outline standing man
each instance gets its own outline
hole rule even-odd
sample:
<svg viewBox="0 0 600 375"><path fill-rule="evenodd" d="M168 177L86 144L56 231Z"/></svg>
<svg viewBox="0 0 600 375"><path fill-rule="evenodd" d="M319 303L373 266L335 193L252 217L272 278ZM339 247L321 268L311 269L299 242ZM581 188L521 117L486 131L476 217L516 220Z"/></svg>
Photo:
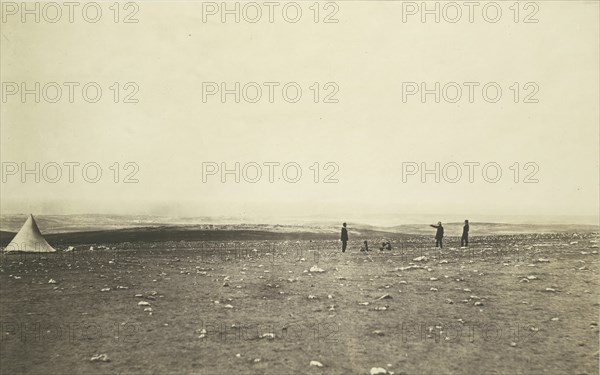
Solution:
<svg viewBox="0 0 600 375"><path fill-rule="evenodd" d="M432 227L437 229L436 234L436 238L435 236L436 242L436 247L440 246L440 250L443 247L442 242L443 237L444 233L444 230L441 222L437 222L439 223L436 225L429 225Z"/></svg>
<svg viewBox="0 0 600 375"><path fill-rule="evenodd" d="M344 221L341 231L342 250L342 252L345 252L347 246L348 238L348 234L346 226L348 226L347 225Z"/></svg>
<svg viewBox="0 0 600 375"><path fill-rule="evenodd" d="M463 231L461 239L461 247L463 246L468 247L468 241L469 225L469 221L467 220L465 220L463 228Z"/></svg>

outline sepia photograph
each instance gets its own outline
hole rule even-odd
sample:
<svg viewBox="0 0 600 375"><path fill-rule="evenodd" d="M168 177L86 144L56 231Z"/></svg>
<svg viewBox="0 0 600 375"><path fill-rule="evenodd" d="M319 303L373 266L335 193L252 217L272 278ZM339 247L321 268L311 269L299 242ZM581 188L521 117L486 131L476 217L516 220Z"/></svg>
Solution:
<svg viewBox="0 0 600 375"><path fill-rule="evenodd" d="M513 375L599 374L600 265L600 0L403 1L393 0L200 1L196 0L0 1L0 375L202 374Z"/></svg>

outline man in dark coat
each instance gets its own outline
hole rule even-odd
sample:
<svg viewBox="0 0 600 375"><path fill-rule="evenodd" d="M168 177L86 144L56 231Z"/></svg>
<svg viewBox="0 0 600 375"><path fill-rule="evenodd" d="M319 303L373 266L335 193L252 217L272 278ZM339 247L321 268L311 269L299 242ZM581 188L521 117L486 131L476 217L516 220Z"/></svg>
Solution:
<svg viewBox="0 0 600 375"><path fill-rule="evenodd" d="M343 252L345 252L347 245L348 240L348 236L347 227L346 229L347 224L343 222L343 226L341 230L342 251Z"/></svg>
<svg viewBox="0 0 600 375"><path fill-rule="evenodd" d="M465 220L463 228L463 231L461 239L461 246L463 246L468 247L468 241L469 225L469 221L467 220Z"/></svg>
<svg viewBox="0 0 600 375"><path fill-rule="evenodd" d="M436 238L435 236L436 242L436 247L440 246L438 247L443 248L442 241L444 233L444 230L441 222L437 222L439 223L436 225L429 225L432 227L437 229L436 234Z"/></svg>

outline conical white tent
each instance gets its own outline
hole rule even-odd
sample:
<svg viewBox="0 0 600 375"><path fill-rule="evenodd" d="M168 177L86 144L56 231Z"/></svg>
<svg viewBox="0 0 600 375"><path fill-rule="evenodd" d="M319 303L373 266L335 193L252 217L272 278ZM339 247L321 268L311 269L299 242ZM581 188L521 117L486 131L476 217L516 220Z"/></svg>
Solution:
<svg viewBox="0 0 600 375"><path fill-rule="evenodd" d="M41 233L32 215L31 214L25 223L13 239L5 249L8 252L12 251L33 252L55 252L56 250L50 246Z"/></svg>

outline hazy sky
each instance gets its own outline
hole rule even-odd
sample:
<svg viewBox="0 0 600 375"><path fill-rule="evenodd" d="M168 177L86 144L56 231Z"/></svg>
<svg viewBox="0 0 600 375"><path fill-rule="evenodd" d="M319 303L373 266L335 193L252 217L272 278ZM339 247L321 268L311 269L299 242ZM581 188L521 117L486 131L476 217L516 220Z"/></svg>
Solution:
<svg viewBox="0 0 600 375"><path fill-rule="evenodd" d="M85 22L78 7L70 24L66 7L57 23L42 22L21 22L20 13L2 20L1 55L2 94L0 156L2 160L1 213L96 213L188 215L222 215L252 217L364 217L412 214L469 215L598 215L599 103L599 6L597 1L541 1L530 24L521 21L535 9L520 9L518 24L509 3L502 3L502 15L498 23L485 22L478 7L470 24L466 7L459 22L421 22L419 13L403 21L403 2L337 2L336 23L315 22L311 3L301 3L302 15L298 23L287 22L282 16L283 3L274 9L274 22L270 24L266 6L259 22L220 21L220 12L204 22L201 2L156 2L139 4L134 23L114 23L110 3L102 3L102 17L98 23ZM263 89L258 103L236 102L231 94L223 104L218 93L203 101L203 82L226 83L229 89L255 81ZM456 104L430 94L423 103L419 93L403 99L403 82L426 83L428 90L455 81L463 92ZM254 162L262 167L262 177L256 184L245 181L241 171L239 184L231 174L223 184L219 173L202 180L202 162L246 166L247 179L255 178ZM29 89L55 81L62 89L62 98L53 104L42 95L38 104L33 95L8 95L24 81ZM440 162L440 183L431 174L423 184L420 173L403 178L403 163L432 168ZM80 90L87 82L97 82L103 94L97 103L87 103ZM85 182L81 166L92 161L103 169L98 183ZM302 88L302 96L297 103L286 103L281 88L290 81ZM487 103L480 90L489 81L503 89L498 103ZM487 182L482 175L482 165L496 162L503 172L497 183ZM281 166L296 162L303 172L297 183L285 182ZM32 168L40 162L39 184L31 173L22 183L20 170L11 175L14 166ZM122 183L133 167L123 169L126 162L137 164L136 183ZM337 184L322 182L335 166L324 169L326 162L335 163ZM137 103L122 103L135 86L123 87L126 82L135 82ZM336 8L320 3L319 22ZM80 162L70 184L66 162ZM271 184L265 162L279 162ZM465 162L479 163L471 183ZM466 82L475 82L473 103L469 103ZM337 88L336 103L323 103L325 96ZM263 82L274 82L274 104L268 101L269 88ZM454 184L443 178L454 179L457 163L462 169L462 177ZM67 82L74 82L74 103L69 103ZM55 163L61 164L62 176L54 184ZM319 82L319 103L314 103L314 82ZM114 163L119 162L119 183L114 183ZM319 162L318 184L310 167ZM119 82L119 103L114 103L115 82ZM538 183L522 182L531 171ZM56 89L49 84L46 97L52 100ZM455 86L448 85L446 95L454 98ZM538 103L522 102L533 92ZM134 9L120 9L119 21ZM255 88L247 85L247 97L255 97ZM515 183L514 166L519 162L519 181ZM495 178L495 169L488 169L487 178ZM296 171L292 167L286 177L293 179ZM47 17L54 17L54 9L47 9ZM89 98L94 98L94 87L88 90ZM286 8L291 18L295 8ZM520 97L514 102L516 86ZM292 86L288 99L296 94Z"/></svg>

